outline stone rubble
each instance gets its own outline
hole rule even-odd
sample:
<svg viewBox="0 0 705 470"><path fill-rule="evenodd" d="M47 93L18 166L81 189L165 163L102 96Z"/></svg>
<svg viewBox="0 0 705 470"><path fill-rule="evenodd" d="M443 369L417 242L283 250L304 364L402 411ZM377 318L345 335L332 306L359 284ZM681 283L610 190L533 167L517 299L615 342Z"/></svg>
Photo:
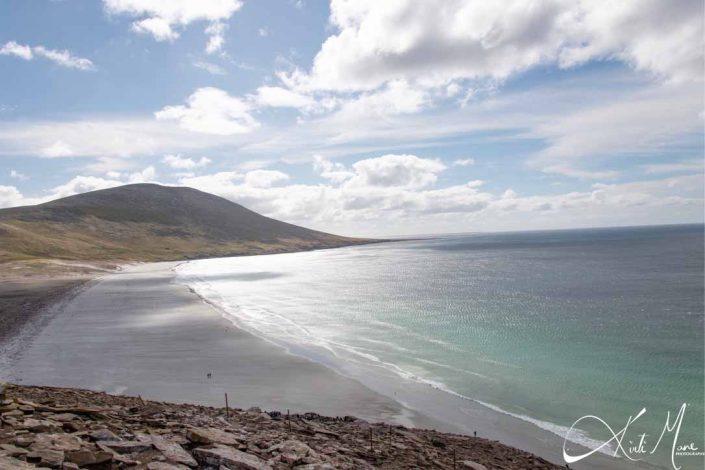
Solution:
<svg viewBox="0 0 705 470"><path fill-rule="evenodd" d="M350 416L335 418L309 413L287 416L275 411L268 413L256 408L244 410L147 401L138 397L116 396L85 390L0 384L0 470L10 470L42 467L66 470L107 470L120 469L151 470L242 470L411 469L556 469L560 467L532 454L486 439L363 421Z"/></svg>

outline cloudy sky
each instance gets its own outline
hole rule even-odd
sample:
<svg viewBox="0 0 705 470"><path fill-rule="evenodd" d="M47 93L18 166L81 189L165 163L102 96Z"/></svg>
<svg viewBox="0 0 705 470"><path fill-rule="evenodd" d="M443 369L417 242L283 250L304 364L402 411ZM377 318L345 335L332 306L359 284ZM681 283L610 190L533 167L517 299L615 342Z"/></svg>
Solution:
<svg viewBox="0 0 705 470"><path fill-rule="evenodd" d="M3 0L0 4L0 207L23 205L132 182L152 182L193 187L217 194L273 217L319 229L355 235L382 235L696 222L703 221L703 9L702 0L506 0L502 1L324 0Z"/></svg>

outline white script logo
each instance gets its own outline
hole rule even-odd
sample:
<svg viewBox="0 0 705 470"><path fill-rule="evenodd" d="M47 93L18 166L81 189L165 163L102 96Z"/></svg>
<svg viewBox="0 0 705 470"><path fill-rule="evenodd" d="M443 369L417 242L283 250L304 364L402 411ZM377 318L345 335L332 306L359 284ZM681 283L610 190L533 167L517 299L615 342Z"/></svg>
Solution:
<svg viewBox="0 0 705 470"><path fill-rule="evenodd" d="M642 408L636 416L629 416L624 427L616 431L606 422L597 416L591 415L584 416L575 421L565 436L563 447L563 458L567 464L577 462L605 448L610 449L614 445L614 457L621 455L632 461L641 460L641 456L654 454L662 442L667 442L671 435L670 456L674 470L680 470L681 466L676 465L676 456L704 456L705 452L699 450L695 443L679 444L679 436L687 404L683 403L671 422L671 411L667 412L665 424L652 447L649 443L648 434L644 433L638 435L638 441L624 440L630 426L646 413L646 408ZM570 455L566 449L566 444L579 423L585 423L591 421L598 423L604 427L612 437L602 443L595 448L583 454L577 455Z"/></svg>

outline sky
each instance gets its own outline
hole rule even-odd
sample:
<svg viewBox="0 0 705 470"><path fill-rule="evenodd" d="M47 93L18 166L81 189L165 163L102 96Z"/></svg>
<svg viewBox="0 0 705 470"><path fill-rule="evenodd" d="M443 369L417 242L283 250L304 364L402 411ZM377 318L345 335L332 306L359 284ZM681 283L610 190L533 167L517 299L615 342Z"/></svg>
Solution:
<svg viewBox="0 0 705 470"><path fill-rule="evenodd" d="M506 0L489 2L476 0L330 0L0 0L0 207L34 204L88 191L139 182L191 187L219 195L270 217L339 234L374 236L703 222L704 82L703 2L699 0Z"/></svg>

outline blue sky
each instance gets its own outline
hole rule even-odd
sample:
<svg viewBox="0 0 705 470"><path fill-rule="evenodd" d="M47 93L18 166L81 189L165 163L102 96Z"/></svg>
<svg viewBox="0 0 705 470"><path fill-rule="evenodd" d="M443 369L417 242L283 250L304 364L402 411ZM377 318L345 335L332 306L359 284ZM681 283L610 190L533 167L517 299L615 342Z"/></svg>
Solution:
<svg viewBox="0 0 705 470"><path fill-rule="evenodd" d="M139 181L190 186L226 197L272 217L339 233L378 235L693 222L703 221L703 8L700 1L626 1L618 8L609 3L551 0L545 2L452 0L432 8L427 1L301 1L5 0L0 7L0 207L32 204L81 192Z"/></svg>

